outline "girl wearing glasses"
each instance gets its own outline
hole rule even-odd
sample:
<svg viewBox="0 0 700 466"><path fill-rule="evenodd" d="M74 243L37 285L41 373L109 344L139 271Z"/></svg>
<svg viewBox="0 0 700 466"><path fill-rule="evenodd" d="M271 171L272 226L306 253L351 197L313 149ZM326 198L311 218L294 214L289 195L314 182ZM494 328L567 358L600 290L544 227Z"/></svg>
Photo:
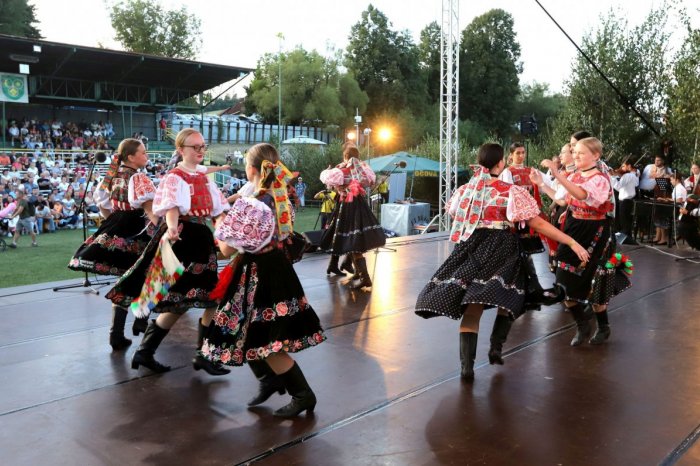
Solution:
<svg viewBox="0 0 700 466"><path fill-rule="evenodd" d="M155 187L146 174L138 171L146 166L148 159L144 145L139 140L128 138L120 143L105 178L95 193L95 201L105 219L96 232L85 241L78 249L68 265L69 269L104 275L123 275L137 260L149 242L160 219L152 212L152 203L155 193ZM112 307L112 324L110 330L109 342L114 351L126 349L131 344L131 340L124 337L124 328L128 310L123 306L115 303ZM147 324L147 318L135 320L132 328L134 335L144 332Z"/></svg>
<svg viewBox="0 0 700 466"><path fill-rule="evenodd" d="M165 217L165 222L149 244L137 264L124 274L107 296L116 304L127 305L139 296L150 267L157 267L153 260L161 238L166 234L172 243L173 251L186 270L153 310L160 315L149 323L141 344L132 359L132 368L137 369L142 365L158 373L169 371L170 366L165 366L154 359L155 351L180 316L192 307L205 309L199 324L199 335L197 347L201 347L203 334L213 317L216 305L208 296L217 283L217 258L213 235L207 224L208 219L217 217L229 209L229 205L217 187L205 174L201 165L206 148L202 135L194 129L188 128L177 133L175 145L183 160L166 175L158 185L153 202L153 212L160 217ZM192 359L195 370L203 369L213 375L224 375L230 371L199 356Z"/></svg>

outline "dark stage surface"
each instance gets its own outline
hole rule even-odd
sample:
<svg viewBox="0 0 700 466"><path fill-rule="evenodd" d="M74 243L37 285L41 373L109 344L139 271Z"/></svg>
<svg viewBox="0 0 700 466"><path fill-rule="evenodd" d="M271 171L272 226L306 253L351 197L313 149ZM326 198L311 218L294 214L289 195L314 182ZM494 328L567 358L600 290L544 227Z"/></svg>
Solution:
<svg viewBox="0 0 700 466"><path fill-rule="evenodd" d="M432 464L547 465L639 465L700 463L700 376L695 366L700 357L700 264L684 262L652 249L625 247L637 266L632 288L613 300L610 315L612 338L606 345L571 348L572 320L558 305L525 315L512 326L505 366L488 366L486 354L495 311L485 311L480 334L475 382L466 385L458 378L458 323L441 317L427 321L413 315L414 298L450 250L444 234L431 234L389 244L398 251L367 255L369 266L375 268L373 293L350 292L339 279L326 279L327 256L309 255L296 267L309 299L328 333L328 342L295 355L319 399L315 414L291 420L274 419L272 412L290 399L274 395L264 407L248 410L245 403L256 391L257 383L248 368L234 368L229 376L215 377L191 369L199 311L191 310L176 326L156 354L161 362L174 365L172 371L162 375L130 370L130 360L140 337L126 353L113 353L107 343L110 311L104 287L100 296L77 292L53 292L51 284L0 290L0 309L0 456L2 465L231 465L239 463L325 465L428 465ZM542 283L552 282L542 254L535 258Z"/></svg>

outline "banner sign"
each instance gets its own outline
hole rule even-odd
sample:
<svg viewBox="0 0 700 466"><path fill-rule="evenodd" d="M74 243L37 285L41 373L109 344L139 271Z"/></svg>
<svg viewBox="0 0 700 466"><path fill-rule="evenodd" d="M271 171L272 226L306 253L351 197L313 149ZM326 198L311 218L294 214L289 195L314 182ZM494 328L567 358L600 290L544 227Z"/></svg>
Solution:
<svg viewBox="0 0 700 466"><path fill-rule="evenodd" d="M26 75L18 74L0 73L0 101L5 102L28 103L28 92L27 79Z"/></svg>

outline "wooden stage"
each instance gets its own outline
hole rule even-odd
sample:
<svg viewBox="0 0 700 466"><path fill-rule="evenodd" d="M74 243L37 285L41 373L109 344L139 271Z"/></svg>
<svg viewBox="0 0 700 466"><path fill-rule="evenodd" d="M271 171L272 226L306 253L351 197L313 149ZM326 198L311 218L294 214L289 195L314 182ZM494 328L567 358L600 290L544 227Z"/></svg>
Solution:
<svg viewBox="0 0 700 466"><path fill-rule="evenodd" d="M445 234L430 234L389 243L395 250L366 255L376 283L372 293L349 291L340 280L324 276L328 256L310 254L296 267L310 301L327 329L328 342L296 355L319 400L314 414L287 421L274 418L271 412L289 401L275 394L264 406L248 410L245 403L256 391L257 383L248 368L234 368L230 375L216 378L191 368L199 311L191 311L178 323L156 354L161 362L173 365L173 371L162 375L129 368L139 337L127 352L112 353L107 342L111 307L103 297L82 290L53 292L52 286L83 281L78 273L74 281L0 290L0 456L2 465L224 465L255 463L270 465L611 465L700 464L700 373L696 373L700 347L700 263L677 262L664 251L641 247L624 247L635 262L634 286L613 301L610 316L612 339L604 346L569 347L574 328L570 316L558 305L525 315L514 324L506 349L506 366L488 366L486 355L495 310L484 313L477 356L476 380L470 385L459 379L457 322L442 318L425 321L412 313L417 294L450 250ZM552 282L542 254L535 258L543 284Z"/></svg>

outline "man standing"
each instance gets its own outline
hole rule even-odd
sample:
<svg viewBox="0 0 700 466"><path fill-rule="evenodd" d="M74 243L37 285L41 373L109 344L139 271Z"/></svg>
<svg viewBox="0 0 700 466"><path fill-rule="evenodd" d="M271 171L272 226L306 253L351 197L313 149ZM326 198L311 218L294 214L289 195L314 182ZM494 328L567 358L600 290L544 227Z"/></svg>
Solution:
<svg viewBox="0 0 700 466"><path fill-rule="evenodd" d="M656 178L670 178L671 169L665 166L665 157L661 155L657 155L653 164L650 164L645 167L641 175L639 186L640 190L645 192L648 197L654 197L654 191L656 187Z"/></svg>
<svg viewBox="0 0 700 466"><path fill-rule="evenodd" d="M162 114L159 123L159 137L160 141L165 141L166 135L167 123L165 118Z"/></svg>
<svg viewBox="0 0 700 466"><path fill-rule="evenodd" d="M20 233L24 229L29 233L32 239L32 246L34 247L38 246L36 239L35 226L35 211L34 206L29 203L23 190L17 190L17 207L16 209L10 218L19 217L19 220L16 227L12 243L8 246L11 248L16 248Z"/></svg>
<svg viewBox="0 0 700 466"><path fill-rule="evenodd" d="M327 189L322 190L314 196L314 199L322 201L320 211L321 229L324 230L327 224L330 219L335 208L335 201L336 193L331 189L328 186Z"/></svg>
<svg viewBox="0 0 700 466"><path fill-rule="evenodd" d="M612 186L618 192L619 206L619 222L620 230L626 237L624 244L637 244L632 237L634 199L639 181L636 170L631 162L626 161L622 164L621 171L623 172L622 176L614 176L612 179Z"/></svg>
<svg viewBox="0 0 700 466"><path fill-rule="evenodd" d="M299 177L295 186L297 196L301 210L303 211L305 206L305 192L307 188L307 184L303 182L302 177Z"/></svg>

